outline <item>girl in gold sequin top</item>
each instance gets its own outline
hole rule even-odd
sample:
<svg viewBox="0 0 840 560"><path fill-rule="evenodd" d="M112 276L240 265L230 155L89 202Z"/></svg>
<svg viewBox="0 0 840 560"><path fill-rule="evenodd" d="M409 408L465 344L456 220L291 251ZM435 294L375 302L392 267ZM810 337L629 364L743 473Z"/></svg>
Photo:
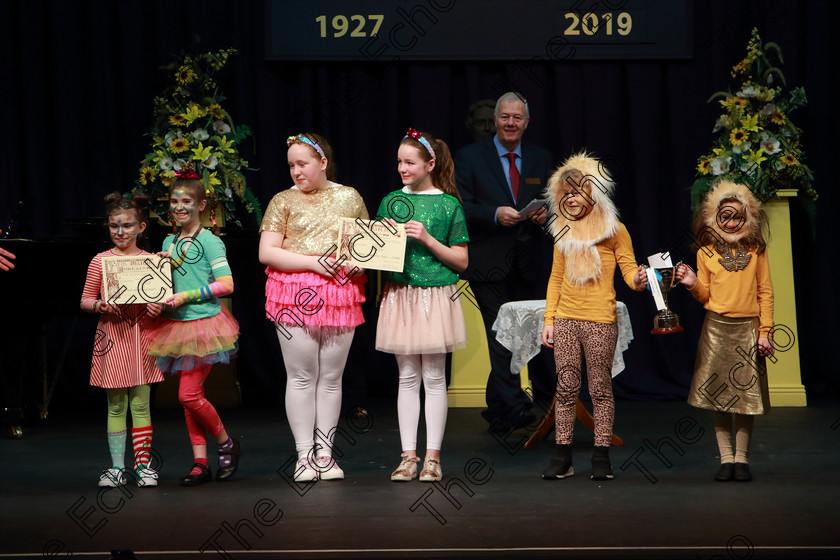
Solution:
<svg viewBox="0 0 840 560"><path fill-rule="evenodd" d="M262 223L259 256L260 262L266 265L266 316L275 323L287 373L285 405L298 456L294 477L296 481L332 480L344 478L344 473L332 457L332 444L340 412L342 376L356 326L364 322L362 311L364 275L358 272L352 276L345 267L337 267L334 255L340 217L369 219L363 199L355 189L335 183L331 147L319 134L307 133L287 138L288 162L294 186L275 195L269 205Z"/></svg>

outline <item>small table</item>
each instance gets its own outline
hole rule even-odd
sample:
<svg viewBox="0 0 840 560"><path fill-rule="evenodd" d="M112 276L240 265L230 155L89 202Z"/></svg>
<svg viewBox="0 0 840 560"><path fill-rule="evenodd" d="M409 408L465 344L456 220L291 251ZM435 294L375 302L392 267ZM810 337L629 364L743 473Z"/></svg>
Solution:
<svg viewBox="0 0 840 560"><path fill-rule="evenodd" d="M509 302L501 306L492 328L496 333L496 340L512 353L511 366L511 374L518 375L531 359L539 354L542 345L541 336L544 320L545 300L528 300ZM621 302L616 302L618 333L615 353L613 359L612 376L614 377L624 369L623 353L629 346L634 337L632 327L626 305ZM544 438L554 425L554 401L550 409L538 427L523 447L528 450ZM578 398L576 405L576 417L590 430L594 429L594 419ZM623 440L613 433L612 444L618 446L623 445Z"/></svg>

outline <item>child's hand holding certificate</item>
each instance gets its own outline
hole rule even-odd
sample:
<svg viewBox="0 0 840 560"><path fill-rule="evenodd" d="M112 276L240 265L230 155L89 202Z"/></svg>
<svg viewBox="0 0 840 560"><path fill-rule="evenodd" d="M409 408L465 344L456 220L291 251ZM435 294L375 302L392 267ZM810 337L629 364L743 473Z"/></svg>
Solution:
<svg viewBox="0 0 840 560"><path fill-rule="evenodd" d="M399 272L403 272L406 242L407 238L403 224L382 221L345 218L341 218L339 232L337 260L346 257L346 264L350 266L356 266L360 268Z"/></svg>
<svg viewBox="0 0 840 560"><path fill-rule="evenodd" d="M172 295L171 264L171 259L149 254L130 257L119 256L102 258L102 289L103 299L110 305L141 304L162 302Z"/></svg>

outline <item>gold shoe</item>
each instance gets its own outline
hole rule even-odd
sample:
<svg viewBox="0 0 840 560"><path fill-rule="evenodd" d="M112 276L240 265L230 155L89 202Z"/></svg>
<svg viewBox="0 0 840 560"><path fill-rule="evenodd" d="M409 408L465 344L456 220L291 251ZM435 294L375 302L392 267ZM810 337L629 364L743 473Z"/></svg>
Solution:
<svg viewBox="0 0 840 560"><path fill-rule="evenodd" d="M442 478L442 473L439 459L429 458L425 460L423 468L419 478L420 482L429 482L440 481Z"/></svg>
<svg viewBox="0 0 840 560"><path fill-rule="evenodd" d="M417 477L417 464L420 460L419 457L413 457L403 453L401 455L401 462L395 471L391 475L391 481L409 481Z"/></svg>

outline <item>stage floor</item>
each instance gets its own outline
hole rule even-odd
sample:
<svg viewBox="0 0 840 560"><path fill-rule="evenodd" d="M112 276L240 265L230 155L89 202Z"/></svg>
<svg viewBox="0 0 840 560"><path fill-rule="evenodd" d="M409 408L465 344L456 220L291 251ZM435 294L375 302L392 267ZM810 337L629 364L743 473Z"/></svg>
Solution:
<svg viewBox="0 0 840 560"><path fill-rule="evenodd" d="M820 402L807 408L779 408L757 419L751 455L752 483L714 483L717 460L710 414L679 402L617 402L616 430L626 444L611 451L615 480L595 483L589 479L592 434L576 425L575 476L559 481L543 481L539 476L552 454L552 441L545 441L532 451L521 450L527 428L503 438L490 435L477 409L450 409L442 459L444 481L436 484L389 482L389 475L399 461L399 439L394 401L344 402L347 410L363 403L368 417L343 416L336 444L347 480L300 484L292 482L293 443L283 409L221 409L228 431L243 442L243 457L234 481L186 489L177 484L192 462L183 416L179 410L153 410L154 448L162 463L160 487L97 490L99 471L109 464L103 409L95 414L53 416L17 441L0 439L0 558L71 558L108 558L111 549L131 549L138 558L193 558L199 555L228 558L690 558L694 559L835 558L840 554L838 452L840 409L837 402Z"/></svg>

